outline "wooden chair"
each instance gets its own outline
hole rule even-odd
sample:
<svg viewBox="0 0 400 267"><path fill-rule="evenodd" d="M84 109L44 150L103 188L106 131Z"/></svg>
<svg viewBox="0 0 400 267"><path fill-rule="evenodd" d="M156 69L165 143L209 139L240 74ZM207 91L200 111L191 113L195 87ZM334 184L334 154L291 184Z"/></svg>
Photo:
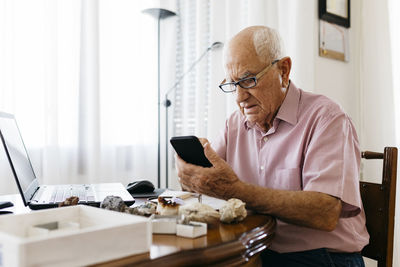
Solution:
<svg viewBox="0 0 400 267"><path fill-rule="evenodd" d="M363 256L376 260L378 263L378 267L391 267L393 258L394 221L395 211L396 180L397 168L397 148L393 147L385 147L384 153L371 152L369 151L362 152L362 158L367 159L383 159L383 166L382 183L378 184L360 181L360 188L362 200L366 216L366 226L370 236L370 242L362 251Z"/></svg>

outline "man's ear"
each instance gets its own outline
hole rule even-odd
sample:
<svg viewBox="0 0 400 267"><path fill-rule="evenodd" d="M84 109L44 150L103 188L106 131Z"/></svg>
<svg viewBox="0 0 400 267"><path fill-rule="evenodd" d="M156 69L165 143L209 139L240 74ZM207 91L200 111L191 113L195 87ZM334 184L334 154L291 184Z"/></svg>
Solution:
<svg viewBox="0 0 400 267"><path fill-rule="evenodd" d="M282 78L282 85L286 88L289 83L289 79L291 68L291 63L292 65L291 58L289 57L283 57L278 63L278 67L280 71L280 74Z"/></svg>

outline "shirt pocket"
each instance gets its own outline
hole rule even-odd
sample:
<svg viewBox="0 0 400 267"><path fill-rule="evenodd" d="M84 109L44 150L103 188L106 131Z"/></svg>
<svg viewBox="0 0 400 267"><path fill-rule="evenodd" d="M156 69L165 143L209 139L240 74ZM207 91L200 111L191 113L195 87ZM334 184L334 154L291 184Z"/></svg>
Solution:
<svg viewBox="0 0 400 267"><path fill-rule="evenodd" d="M292 168L288 169L276 169L275 174L274 189L289 190L297 191L302 190L302 181L301 177L300 168Z"/></svg>

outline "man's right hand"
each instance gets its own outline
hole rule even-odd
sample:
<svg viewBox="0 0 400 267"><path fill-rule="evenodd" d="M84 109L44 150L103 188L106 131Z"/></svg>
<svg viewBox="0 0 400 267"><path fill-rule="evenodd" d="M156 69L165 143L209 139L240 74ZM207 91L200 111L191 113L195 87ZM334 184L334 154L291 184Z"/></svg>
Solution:
<svg viewBox="0 0 400 267"><path fill-rule="evenodd" d="M230 199L234 194L236 186L241 182L228 164L221 158L218 155L211 147L207 139L199 138L200 141L204 148L205 155L212 164L214 166L207 168L191 164L186 162L176 155L176 165L181 185L184 190L193 191L224 199Z"/></svg>

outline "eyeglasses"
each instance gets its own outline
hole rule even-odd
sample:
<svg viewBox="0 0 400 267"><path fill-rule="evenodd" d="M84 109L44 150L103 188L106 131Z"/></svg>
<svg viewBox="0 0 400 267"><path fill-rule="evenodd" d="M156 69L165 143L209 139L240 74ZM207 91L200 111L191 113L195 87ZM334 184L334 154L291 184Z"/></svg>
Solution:
<svg viewBox="0 0 400 267"><path fill-rule="evenodd" d="M222 91L226 93L235 92L238 85L242 88L247 89L254 87L257 85L257 80L261 78L275 63L279 61L280 60L274 60L273 62L255 76L251 77L244 78L236 82L231 82L225 83L226 79L223 80L219 86L219 87Z"/></svg>

